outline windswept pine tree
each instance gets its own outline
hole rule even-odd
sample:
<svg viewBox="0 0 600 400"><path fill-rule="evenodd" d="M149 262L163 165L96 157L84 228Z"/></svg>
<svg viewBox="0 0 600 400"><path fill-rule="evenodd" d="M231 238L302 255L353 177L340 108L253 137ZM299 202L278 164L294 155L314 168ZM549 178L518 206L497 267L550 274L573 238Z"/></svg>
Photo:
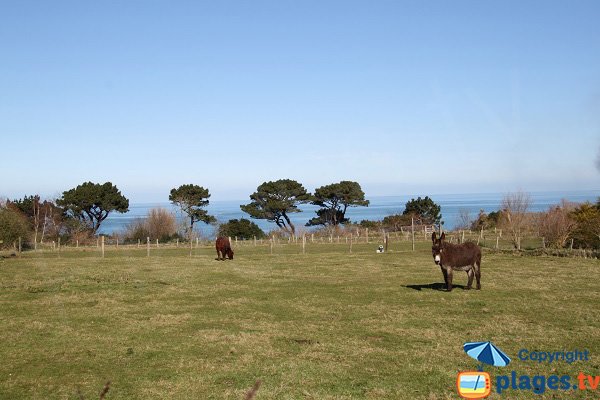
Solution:
<svg viewBox="0 0 600 400"><path fill-rule="evenodd" d="M295 236L295 227L290 219L289 214L302 211L298 207L299 204L308 202L311 196L299 182L288 179L279 179L281 180L265 182L258 187L256 192L250 195L251 203L239 206L243 211L249 214L251 218L262 219L273 222L282 230L290 235Z"/></svg>
<svg viewBox="0 0 600 400"><path fill-rule="evenodd" d="M342 182L326 185L316 189L311 202L314 205L322 207L316 211L317 217L311 219L305 226L324 225L334 226L347 223L349 220L345 215L348 207L368 206L370 201L365 199L365 194L357 182L349 181L340 181Z"/></svg>

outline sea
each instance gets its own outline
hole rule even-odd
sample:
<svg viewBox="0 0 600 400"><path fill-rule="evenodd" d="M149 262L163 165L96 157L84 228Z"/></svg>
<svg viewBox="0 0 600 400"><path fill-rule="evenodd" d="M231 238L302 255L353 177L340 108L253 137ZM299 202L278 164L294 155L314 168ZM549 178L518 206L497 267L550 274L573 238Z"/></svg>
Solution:
<svg viewBox="0 0 600 400"><path fill-rule="evenodd" d="M450 230L456 227L460 222L460 215L467 213L472 219L476 219L481 209L487 213L499 210L505 193L481 193L477 194L442 194L429 196L435 203L441 206L442 221L445 228ZM370 202L369 207L350 207L345 214L352 222L359 222L363 220L381 221L386 216L402 213L406 202L419 196L409 195L402 196L376 196L367 198ZM115 233L124 232L128 225L145 217L151 208L162 208L172 211L181 221L185 219L178 209L169 202L158 202L154 203L136 203L130 204L129 211L122 214L114 212L102 223L99 233L109 235ZM600 190L589 190L585 191L566 191L530 192L531 204L529 211L534 212L540 212L548 210L552 206L560 204L563 199L574 203L590 202L595 203L600 197ZM249 203L249 200L231 200L225 201L211 200L207 208L208 213L216 217L218 223L224 223L232 219L251 218L240 209L240 205ZM299 205L300 212L290 214L290 218L298 230L301 226L307 231L311 230L304 227L308 220L316 216L315 212L319 207L308 204ZM216 226L199 223L195 223L200 234L208 238L214 236ZM253 220L263 231L268 232L276 228L276 224L263 220Z"/></svg>

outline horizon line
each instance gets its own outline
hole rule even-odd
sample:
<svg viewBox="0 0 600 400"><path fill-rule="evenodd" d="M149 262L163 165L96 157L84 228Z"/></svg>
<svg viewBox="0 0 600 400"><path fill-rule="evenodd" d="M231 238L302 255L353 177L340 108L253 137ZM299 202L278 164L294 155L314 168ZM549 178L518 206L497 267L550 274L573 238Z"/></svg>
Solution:
<svg viewBox="0 0 600 400"><path fill-rule="evenodd" d="M364 196L367 200L371 198L387 198L410 197L421 197L426 196L432 198L438 196L454 196L477 195L501 195L518 192L519 190L514 191L501 191L479 192L464 192L442 193L428 194L416 193L397 195L382 195ZM580 194L589 193L600 195L600 189L581 189L579 190L546 190L526 191L522 190L522 192L533 195L540 194L553 194L560 193L569 194L582 193ZM228 199L217 199L219 200L208 199L212 202L230 202L239 201L246 202L250 199L230 198ZM166 199L165 201L147 201L133 202L137 204L172 203Z"/></svg>

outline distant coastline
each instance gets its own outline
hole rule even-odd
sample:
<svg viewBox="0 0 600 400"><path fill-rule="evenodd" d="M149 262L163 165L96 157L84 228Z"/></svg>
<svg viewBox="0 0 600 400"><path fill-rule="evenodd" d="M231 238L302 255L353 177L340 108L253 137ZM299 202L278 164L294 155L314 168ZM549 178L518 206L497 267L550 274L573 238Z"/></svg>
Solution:
<svg viewBox="0 0 600 400"><path fill-rule="evenodd" d="M503 197L505 193L484 193L476 194L451 194L429 195L435 202L441 206L442 220L446 229L453 229L458 223L459 213L463 210L467 210L472 218L476 218L480 210L487 213L498 210ZM350 208L346 215L353 222L359 222L363 220L380 220L389 215L402 213L405 202L420 195L403 195L401 196L379 196L367 197L371 203L369 207L362 207ZM579 203L587 201L594 202L600 197L600 190L586 190L584 191L558 191L530 192L532 203L530 211L535 212L545 211L553 205L559 204L563 199ZM177 214L177 210L168 202L157 202L153 203L131 203L129 212L124 214L112 213L102 224L100 233L107 234L123 231L129 223L135 220L144 218L149 210L156 207L168 208ZM234 200L220 201L211 201L207 209L210 214L215 216L220 224L232 219L246 218L250 219L248 215L242 212L239 206L248 202L248 200ZM296 226L301 227L313 216L317 207L309 204L299 206L302 212L292 214L291 219ZM263 220L252 220L267 232L276 228L275 224L270 223ZM202 234L210 236L214 233L214 227L198 224Z"/></svg>

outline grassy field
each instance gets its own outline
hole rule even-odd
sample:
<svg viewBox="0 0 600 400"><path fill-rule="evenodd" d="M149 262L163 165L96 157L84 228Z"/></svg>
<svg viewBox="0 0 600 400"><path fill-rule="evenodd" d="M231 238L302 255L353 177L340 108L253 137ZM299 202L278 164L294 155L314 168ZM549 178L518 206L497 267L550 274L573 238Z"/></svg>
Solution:
<svg viewBox="0 0 600 400"><path fill-rule="evenodd" d="M191 258L184 249L154 250L149 258L144 250L126 249L108 251L104 260L94 251L33 252L0 261L0 399L97 399L106 381L112 382L106 399L241 399L257 380L262 380L255 399L457 399L455 384L457 372L476 369L479 364L462 351L463 342L491 340L514 360L507 368L485 367L493 377L499 374L538 375L570 375L573 382L579 372L600 376L600 261L587 259L532 257L486 252L482 262L482 291L465 291L466 273L455 273L456 289L450 293L441 290L442 273L432 260L428 243L421 242L416 252L409 251L409 244L398 245L386 254L375 254L375 245L354 245L350 255L346 244L310 244L305 255L297 245L277 245L272 256L269 247L237 247L235 261L217 262L212 248L196 248ZM518 360L517 353L522 348L539 351L590 350L589 362L540 364ZM502 396L493 392L490 398L599 398L600 388L595 391L548 391L541 396L528 391L507 390Z"/></svg>

